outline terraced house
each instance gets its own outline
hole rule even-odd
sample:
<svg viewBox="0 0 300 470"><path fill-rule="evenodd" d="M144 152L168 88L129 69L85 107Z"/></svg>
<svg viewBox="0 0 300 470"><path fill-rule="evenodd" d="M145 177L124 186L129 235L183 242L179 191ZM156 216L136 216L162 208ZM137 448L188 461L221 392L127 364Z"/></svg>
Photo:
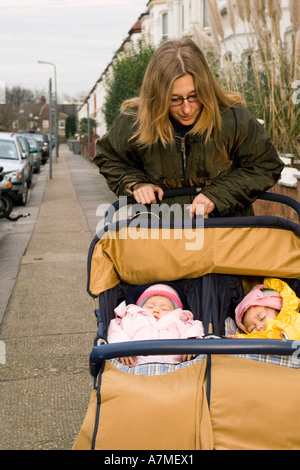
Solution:
<svg viewBox="0 0 300 470"><path fill-rule="evenodd" d="M274 26L278 29L285 56L290 57L293 53L298 36L298 55L299 53L299 24L295 24L294 20L298 23L297 14L299 7L298 0L267 1L261 0L150 0L146 5L146 11L142 13L134 25L130 29L126 38L91 90L79 112L79 120L83 117L87 117L87 101L89 105L89 113L98 123L97 134L102 136L106 129L105 121L102 112L107 89L107 79L111 71L112 65L117 56L127 50L130 44L136 44L142 40L157 47L163 40L187 36L192 37L201 46L212 53L218 61L222 61L224 68L229 58L233 60L241 58L250 63L249 51L262 46L259 36L267 29L270 34L275 33Z"/></svg>
<svg viewBox="0 0 300 470"><path fill-rule="evenodd" d="M283 156L286 166L282 181L288 187L297 188L299 175L300 147L300 107L300 0L151 0L146 2L145 9L129 31L127 36L89 93L79 111L79 120L88 116L97 122L97 126L94 130L95 134L101 137L109 127L105 114L105 105L109 91L109 83L113 75L113 66L121 55L125 56L141 42L157 47L162 41L175 38L190 37L206 52L213 70L220 82L227 88L241 92L245 97L249 108L265 125L279 151Z"/></svg>

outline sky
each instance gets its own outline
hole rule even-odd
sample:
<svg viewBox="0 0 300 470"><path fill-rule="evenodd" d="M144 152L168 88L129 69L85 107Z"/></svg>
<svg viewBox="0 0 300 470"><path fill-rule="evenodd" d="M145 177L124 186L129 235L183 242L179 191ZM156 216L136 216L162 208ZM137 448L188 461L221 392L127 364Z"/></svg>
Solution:
<svg viewBox="0 0 300 470"><path fill-rule="evenodd" d="M31 90L48 90L50 77L54 88L54 67L46 64L38 64L38 60L54 63L56 67L57 85L58 96L68 95L73 98L80 94L89 92L93 87L127 36L129 31L141 14L147 10L148 0L0 0L0 88L18 86Z"/></svg>

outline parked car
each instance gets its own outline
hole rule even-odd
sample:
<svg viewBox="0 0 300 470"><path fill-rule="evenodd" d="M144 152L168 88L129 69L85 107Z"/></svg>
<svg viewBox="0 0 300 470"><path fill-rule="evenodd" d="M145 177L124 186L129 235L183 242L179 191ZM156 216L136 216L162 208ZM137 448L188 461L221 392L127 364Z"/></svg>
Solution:
<svg viewBox="0 0 300 470"><path fill-rule="evenodd" d="M29 145L31 154L33 159L33 170L35 173L39 173L40 171L41 164L42 160L42 153L41 146L36 138L31 134L21 134L24 135Z"/></svg>
<svg viewBox="0 0 300 470"><path fill-rule="evenodd" d="M19 134L29 134L31 135L40 143L42 155L42 164L46 163L49 157L49 141L48 136L46 133L34 130L21 130L20 129Z"/></svg>
<svg viewBox="0 0 300 470"><path fill-rule="evenodd" d="M33 161L33 154L31 153L29 144L25 136L26 135L17 134L16 136L22 148L23 153L26 157L28 161L29 169L28 179L27 184L28 184L28 188L30 188L32 181L33 172L34 168Z"/></svg>
<svg viewBox="0 0 300 470"><path fill-rule="evenodd" d="M30 171L28 161L19 141L17 138L15 133L0 132L0 166L3 167L3 173L4 177L9 178L12 184L12 194L15 200L24 205L27 203L28 197L28 180Z"/></svg>
<svg viewBox="0 0 300 470"><path fill-rule="evenodd" d="M10 179L7 175L3 176L3 167L0 167L0 219L4 218L8 216L9 216L13 209L14 203L13 204L12 185Z"/></svg>

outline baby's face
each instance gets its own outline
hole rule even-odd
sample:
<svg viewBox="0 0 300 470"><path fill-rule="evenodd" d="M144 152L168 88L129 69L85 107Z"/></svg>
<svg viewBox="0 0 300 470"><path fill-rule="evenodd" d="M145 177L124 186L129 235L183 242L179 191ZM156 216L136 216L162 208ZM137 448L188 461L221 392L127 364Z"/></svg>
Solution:
<svg viewBox="0 0 300 470"><path fill-rule="evenodd" d="M272 308L266 307L256 306L254 307L250 307L246 312L243 317L242 321L248 333L263 331L266 329L266 323L267 319L274 319L278 316L278 311Z"/></svg>
<svg viewBox="0 0 300 470"><path fill-rule="evenodd" d="M149 312L157 319L161 318L162 317L171 311L175 309L174 305L172 301L166 297L162 296L152 296L147 299L143 306L143 308L147 310Z"/></svg>

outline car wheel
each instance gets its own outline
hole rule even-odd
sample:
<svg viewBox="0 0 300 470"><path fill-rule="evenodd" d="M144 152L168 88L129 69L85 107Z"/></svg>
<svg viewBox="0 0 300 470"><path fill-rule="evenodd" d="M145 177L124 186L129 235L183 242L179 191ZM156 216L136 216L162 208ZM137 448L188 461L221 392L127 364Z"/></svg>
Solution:
<svg viewBox="0 0 300 470"><path fill-rule="evenodd" d="M13 202L12 198L8 195L4 193L1 193L0 196L0 219L9 216L13 209Z"/></svg>
<svg viewBox="0 0 300 470"><path fill-rule="evenodd" d="M30 188L32 183L32 173L30 173L30 175L28 179L27 186L28 184L28 188Z"/></svg>
<svg viewBox="0 0 300 470"><path fill-rule="evenodd" d="M20 198L20 202L22 205L26 205L26 204L28 200L28 186L26 181L24 184L24 189L22 194Z"/></svg>

